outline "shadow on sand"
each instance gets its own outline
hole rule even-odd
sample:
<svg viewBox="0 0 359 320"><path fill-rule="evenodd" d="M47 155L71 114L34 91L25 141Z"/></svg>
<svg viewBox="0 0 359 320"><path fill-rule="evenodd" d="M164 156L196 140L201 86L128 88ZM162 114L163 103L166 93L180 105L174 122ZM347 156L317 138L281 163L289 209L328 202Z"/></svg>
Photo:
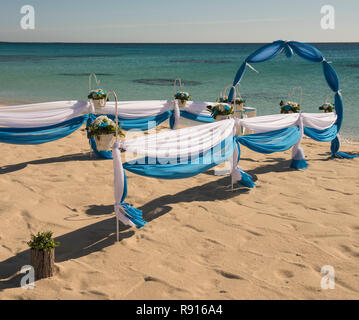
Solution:
<svg viewBox="0 0 359 320"><path fill-rule="evenodd" d="M100 161L107 160L98 157L92 152L89 152L85 153L79 153L67 155L65 155L57 157L52 157L48 158L29 161L11 165L4 166L0 167L0 175L9 173L21 170L27 167L27 165L37 165L54 163L59 162L59 163L63 162L80 161L91 161L102 160Z"/></svg>
<svg viewBox="0 0 359 320"><path fill-rule="evenodd" d="M54 239L60 242L60 246L56 250L55 262L61 262L82 257L101 250L115 243L115 217L103 220L65 234ZM165 195L151 201L138 208L143 211L144 220L149 222L171 211L171 205L182 202L203 201L224 200L232 198L241 194L248 193L250 189L238 186L232 191L230 187L230 177L226 176L214 181L209 182L203 185L194 187L184 190L172 195ZM19 272L22 266L29 264L30 258L30 250L25 250L1 262L0 263L0 292L5 289L19 287L22 276ZM89 154L76 154L55 158L51 158L27 162L2 168L0 172L2 174L19 170L29 164L39 164L55 162L72 161L85 161L89 160ZM290 161L279 158L270 158L265 161L270 163L247 172L252 175L254 181L257 181L257 174L263 174L267 172L280 172L293 171L289 167ZM86 211L87 216L113 215L113 204L101 206L95 204L89 206ZM134 230L127 226L120 224L120 240L131 237L135 234ZM210 171L205 174L211 174Z"/></svg>

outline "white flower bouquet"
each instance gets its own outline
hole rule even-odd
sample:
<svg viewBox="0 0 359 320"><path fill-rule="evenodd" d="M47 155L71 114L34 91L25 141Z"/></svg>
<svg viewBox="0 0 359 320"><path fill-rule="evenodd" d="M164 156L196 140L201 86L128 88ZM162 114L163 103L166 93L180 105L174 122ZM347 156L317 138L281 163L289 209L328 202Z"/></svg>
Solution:
<svg viewBox="0 0 359 320"><path fill-rule="evenodd" d="M98 116L86 129L88 138L95 137L96 146L99 151L105 151L109 150L112 146L114 138L116 134L116 126L115 122L110 119L106 116ZM120 127L118 125L118 136L125 136Z"/></svg>

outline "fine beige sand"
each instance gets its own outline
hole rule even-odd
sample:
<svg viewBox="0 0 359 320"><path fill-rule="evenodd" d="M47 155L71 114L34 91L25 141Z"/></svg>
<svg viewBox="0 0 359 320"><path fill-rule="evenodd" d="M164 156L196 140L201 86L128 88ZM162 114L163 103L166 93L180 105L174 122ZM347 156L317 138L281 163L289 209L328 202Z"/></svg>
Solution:
<svg viewBox="0 0 359 320"><path fill-rule="evenodd" d="M147 225L140 230L120 225L120 242L115 242L115 219L113 211L113 166L111 160L100 160L91 155L83 127L70 136L59 141L37 146L19 146L0 144L0 299L359 299L359 159L330 159L329 143L317 143L305 138L303 145L309 165L308 171L289 170L290 151L268 155L255 153L243 147L240 166L256 178L257 188L250 190L238 186L231 193L229 177L217 177L210 171L185 180L159 180L128 174L128 202L143 210ZM56 276L38 281L34 290L26 290L20 287L20 267L29 264L29 251L26 243L34 232L52 230L60 246L56 250ZM321 290L321 268L325 265L332 265L335 271L335 289ZM359 145L343 145L341 151L359 152Z"/></svg>

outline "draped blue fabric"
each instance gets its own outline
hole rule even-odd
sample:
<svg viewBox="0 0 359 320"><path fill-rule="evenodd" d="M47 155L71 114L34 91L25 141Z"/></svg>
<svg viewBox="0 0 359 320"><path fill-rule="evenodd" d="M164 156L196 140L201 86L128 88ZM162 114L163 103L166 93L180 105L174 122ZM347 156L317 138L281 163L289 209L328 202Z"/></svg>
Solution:
<svg viewBox="0 0 359 320"><path fill-rule="evenodd" d="M273 58L281 52L282 46L284 42L280 40L274 42L270 44L268 44L260 48L249 56L246 60L246 62L250 63L254 63L263 62L269 60Z"/></svg>
<svg viewBox="0 0 359 320"><path fill-rule="evenodd" d="M14 128L0 127L0 142L11 144L26 145L33 145L45 143L61 139L69 135L75 131L82 126L84 122L89 118L87 114L53 125L44 127L28 128Z"/></svg>
<svg viewBox="0 0 359 320"><path fill-rule="evenodd" d="M169 124L171 129L174 129L175 121L175 116L173 111L169 120Z"/></svg>
<svg viewBox="0 0 359 320"><path fill-rule="evenodd" d="M291 127L263 133L259 133L240 136L237 137L237 141L243 145L254 151L265 154L269 154L275 152L284 151L289 149L295 145L299 141L301 134L299 127L295 126L296 127Z"/></svg>
<svg viewBox="0 0 359 320"><path fill-rule="evenodd" d="M144 176L153 177L163 179L179 179L191 177L208 170L222 162L227 160L232 156L234 149L233 137L230 136L219 144L208 151L192 157L188 157L187 159L169 159L153 158L147 157L124 163L123 166L128 171Z"/></svg>
<svg viewBox="0 0 359 320"><path fill-rule="evenodd" d="M310 44L297 42L295 41L289 41L288 44L293 50L297 55L311 62L322 62L324 58L323 57L320 51Z"/></svg>
<svg viewBox="0 0 359 320"><path fill-rule="evenodd" d="M336 158L340 158L351 159L358 157L358 155L357 154L353 155L350 155L343 152L339 152L340 144L340 142L338 136L332 141L331 145L331 149L332 157Z"/></svg>
<svg viewBox="0 0 359 320"><path fill-rule="evenodd" d="M254 188L255 184L251 176L247 173L240 169L241 177L242 177L240 181L238 181L240 184L246 187L250 188ZM238 150L238 154L237 163L240 161L240 157L241 151L240 145L238 139L238 137L235 137L235 142L237 146Z"/></svg>
<svg viewBox="0 0 359 320"><path fill-rule="evenodd" d="M311 62L322 63L323 74L329 87L335 94L335 109L337 114L336 129L338 133L340 131L343 119L343 103L341 95L339 91L340 90L338 77L334 69L324 58L322 54L318 49L311 45L306 43L302 43L295 41L291 41L287 42L279 40L266 45L257 50L249 56L247 58L238 70L236 74L232 85L236 86L242 79L246 70L246 63L252 63L263 62L271 59L278 55L280 52L284 52L288 58L292 57L294 53L306 60ZM306 128L306 133L308 136L317 138L333 136L334 128L328 131L322 132L307 129ZM339 147L340 143L333 137L331 150L337 150L332 154L333 157L348 158L352 156L348 155L343 156L343 153L339 154ZM233 101L234 89L232 88L229 93L228 101Z"/></svg>
<svg viewBox="0 0 359 320"><path fill-rule="evenodd" d="M124 130L138 129L139 130L145 131L153 128L159 125L163 122L170 118L173 112L169 110L159 115L158 115L150 117L147 117L135 119L129 119L119 118L119 123L120 127ZM115 120L115 116L113 115L107 115L110 119ZM100 115L95 115L98 116Z"/></svg>
<svg viewBox="0 0 359 320"><path fill-rule="evenodd" d="M323 61L322 64L323 72L327 83L333 92L338 92L339 90L339 80L336 73L334 69L327 61Z"/></svg>
<svg viewBox="0 0 359 320"><path fill-rule="evenodd" d="M124 186L123 195L121 201L121 205L123 208L125 212L126 217L130 219L136 226L138 228L140 228L146 225L146 221L143 220L143 216L142 211L125 202L124 202L126 198L127 194L127 178L125 172L124 173Z"/></svg>
<svg viewBox="0 0 359 320"><path fill-rule="evenodd" d="M343 117L343 102L342 97L340 92L336 92L335 95L334 100L335 98L335 108L337 116L337 120L336 123L338 127L338 133L340 130L342 125Z"/></svg>
<svg viewBox="0 0 359 320"><path fill-rule="evenodd" d="M283 46L285 54L288 58L291 58L294 54L293 49L287 44L289 43L284 43Z"/></svg>
<svg viewBox="0 0 359 320"><path fill-rule="evenodd" d="M210 123L215 121L212 116L204 116L198 115L188 112L184 110L181 110L180 113L181 117L183 117L187 119L197 121L199 122Z"/></svg>
<svg viewBox="0 0 359 320"><path fill-rule="evenodd" d="M244 75L246 70L246 62L244 62L238 70L236 74L233 82L233 86L240 82ZM233 99L234 92L234 88L232 87L229 92L228 99L228 101L232 101Z"/></svg>
<svg viewBox="0 0 359 320"><path fill-rule="evenodd" d="M112 155L112 151L111 150L107 151L98 151L95 140L93 137L89 139L89 143L94 153L99 157L105 159L113 159Z"/></svg>
<svg viewBox="0 0 359 320"><path fill-rule="evenodd" d="M320 130L312 128L304 127L304 134L316 141L324 142L331 141L336 138L337 132L337 124L335 124L333 125L327 129L324 130Z"/></svg>
<svg viewBox="0 0 359 320"><path fill-rule="evenodd" d="M292 159L291 161L290 168L297 169L295 170L304 169L308 168L308 165L305 159L301 159L297 160L298 159Z"/></svg>

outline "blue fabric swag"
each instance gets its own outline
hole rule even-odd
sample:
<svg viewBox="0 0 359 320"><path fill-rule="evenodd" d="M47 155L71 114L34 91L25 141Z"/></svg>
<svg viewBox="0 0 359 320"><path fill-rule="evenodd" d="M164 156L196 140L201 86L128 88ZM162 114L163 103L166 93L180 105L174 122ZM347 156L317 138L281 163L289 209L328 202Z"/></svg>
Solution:
<svg viewBox="0 0 359 320"><path fill-rule="evenodd" d="M61 139L71 134L83 125L88 118L87 114L66 121L61 123L49 126L44 127L28 128L14 128L0 127L0 142L11 144L24 145L33 145L45 143Z"/></svg>
<svg viewBox="0 0 359 320"><path fill-rule="evenodd" d="M228 159L232 156L234 149L233 137L230 136L219 144L208 151L191 157L174 159L156 158L146 157L127 162L123 164L124 169L139 175L163 179L181 179L191 177L208 170Z"/></svg>
<svg viewBox="0 0 359 320"><path fill-rule="evenodd" d="M252 150L259 153L268 154L276 152L285 151L289 149L295 145L299 141L301 134L299 127L295 126L296 127L291 127L277 130L269 132L252 134L240 136L236 137L238 142Z"/></svg>
<svg viewBox="0 0 359 320"><path fill-rule="evenodd" d="M180 113L181 117L191 120L201 122L207 123L211 123L215 121L212 116L204 116L198 115L188 112L184 110L181 110Z"/></svg>
<svg viewBox="0 0 359 320"><path fill-rule="evenodd" d="M121 205L123 208L125 212L126 217L130 219L136 226L137 228L141 228L145 226L147 222L143 220L143 213L140 209L135 208L130 204L125 202L125 200L127 196L127 179L125 171L124 173L124 188L123 195L121 201Z"/></svg>

